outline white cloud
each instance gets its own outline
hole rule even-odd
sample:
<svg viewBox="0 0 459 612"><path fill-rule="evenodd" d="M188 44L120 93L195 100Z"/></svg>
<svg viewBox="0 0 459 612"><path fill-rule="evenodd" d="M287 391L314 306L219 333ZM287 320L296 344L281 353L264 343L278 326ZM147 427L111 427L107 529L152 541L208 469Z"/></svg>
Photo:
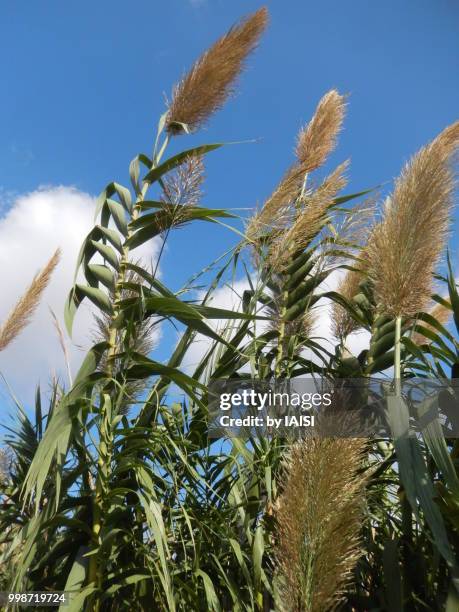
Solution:
<svg viewBox="0 0 459 612"><path fill-rule="evenodd" d="M332 353L337 342L332 333L332 304L330 300L324 298L314 310L316 316L312 336ZM241 300L244 290L249 289L249 284L246 278L234 282L232 286L226 285L217 289L208 305L231 310L241 310ZM192 372L213 343L211 339L201 335L197 335L196 340L190 348L184 360L183 364L188 373ZM370 334L365 329L349 335L346 341L346 347L353 355L357 355L369 346ZM345 270L334 270L320 287L320 291L331 291L337 289L341 277L345 274ZM225 321L220 320L216 321L206 321L209 325L218 331L223 329ZM304 351L304 357L318 363L317 355L309 349ZM259 333L263 333L266 327L266 323L261 321L257 324ZM256 282L254 277L251 281ZM203 292L200 297L204 296Z"/></svg>
<svg viewBox="0 0 459 612"><path fill-rule="evenodd" d="M94 224L94 198L88 194L71 187L42 187L33 192L15 198L7 212L0 211L0 250L0 268L2 272L2 288L0 300L0 322L4 319L18 298L28 286L34 276L46 263L57 248L61 248L62 258L35 314L31 323L11 345L0 354L0 370L20 399L30 402L37 382L46 390L53 372L65 379L65 369L63 356L49 310L53 308L64 330L63 317L64 303L72 283L78 251L84 238ZM93 321L91 306L85 300L76 316L73 339L68 341L73 372L75 372L91 342L91 332ZM138 249L139 257L152 258L157 251L150 242Z"/></svg>

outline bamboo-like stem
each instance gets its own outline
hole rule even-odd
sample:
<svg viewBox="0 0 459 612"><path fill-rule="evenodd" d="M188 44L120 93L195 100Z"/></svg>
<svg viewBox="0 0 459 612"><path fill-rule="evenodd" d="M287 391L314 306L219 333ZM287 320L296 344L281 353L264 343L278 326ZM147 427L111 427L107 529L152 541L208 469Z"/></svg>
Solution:
<svg viewBox="0 0 459 612"><path fill-rule="evenodd" d="M111 419L107 418L106 405L104 401L100 408L100 437L97 466L98 466L93 505L92 540L93 546L98 546L103 522L102 508L108 474L107 469L111 458L112 444ZM115 323L120 312L119 304L126 279L126 271L129 258L130 249L127 243L132 234L131 223L137 219L141 210L141 206L150 185L145 181L132 209L128 225L128 231L122 249L118 273L113 296L113 311L108 329L109 347L107 354L107 378L109 379L113 376L114 360L118 349L117 340L118 331ZM93 554L90 558L88 578L89 583L94 583L99 590L102 585L102 576L100 570L98 554ZM157 150L160 131L157 136L154 148L151 169L157 166L168 144L169 139L167 135L158 154ZM100 601L97 597L90 604L91 612L98 612L100 608Z"/></svg>
<svg viewBox="0 0 459 612"><path fill-rule="evenodd" d="M395 335L394 358L394 388L396 396L401 397L401 320L402 322L401 316L397 316L395 322Z"/></svg>
<svg viewBox="0 0 459 612"><path fill-rule="evenodd" d="M285 316L287 310L286 305L288 294L285 290L282 294L282 305L280 315L280 320L278 344L275 373L277 379L281 373L281 362L283 358L283 347L285 336L285 331L286 327ZM296 202L296 208L300 207L304 197L306 190L308 175L309 174L305 172L300 195Z"/></svg>
<svg viewBox="0 0 459 612"><path fill-rule="evenodd" d="M275 373L276 378L280 377L282 370L283 348L285 338L285 334L286 324L285 317L287 309L286 305L288 294L286 291L282 292L281 304L281 309L279 315L280 322L279 327L279 332L278 341L276 362Z"/></svg>
<svg viewBox="0 0 459 612"><path fill-rule="evenodd" d="M106 470L106 458L111 454L111 446L109 438L110 427L106 420L105 402L101 405L100 420L100 441L98 450L97 475L93 505L92 543L97 547L103 522L102 507L105 485L103 475ZM119 312L119 302L126 275L126 267L129 255L129 247L125 244L132 232L128 230L120 261L120 267L115 286L113 308L109 329L109 347L107 355L107 377L111 379L113 372L113 364L117 349L117 330L115 322ZM101 575L99 569L99 560L97 554L93 554L90 559L89 572L89 583L95 583L97 587L101 588ZM142 199L138 198L133 208L130 221L134 221L138 216L140 209L140 204L146 192L148 186L144 185L145 192L142 192ZM92 608L93 612L99 612L99 600L95 598Z"/></svg>
<svg viewBox="0 0 459 612"><path fill-rule="evenodd" d="M404 560L404 580L405 584L409 584L409 571L407 571L409 564L412 535L412 509L402 485L402 496L401 503L403 531L402 547ZM402 377L401 354L401 336L402 316L397 316L395 322L395 335L394 358L394 392L397 397L401 397L402 393Z"/></svg>

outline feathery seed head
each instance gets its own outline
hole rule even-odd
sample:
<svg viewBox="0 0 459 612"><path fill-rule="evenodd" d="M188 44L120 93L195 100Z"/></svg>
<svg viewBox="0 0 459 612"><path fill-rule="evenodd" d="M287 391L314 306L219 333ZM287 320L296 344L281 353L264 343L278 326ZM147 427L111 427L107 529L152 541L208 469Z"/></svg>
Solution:
<svg viewBox="0 0 459 612"><path fill-rule="evenodd" d="M60 249L57 249L43 270L38 274L35 277L27 290L18 301L6 320L0 327L0 351L4 350L20 333L29 323L31 318L39 304L42 295L49 283L53 272L57 265L60 259Z"/></svg>
<svg viewBox="0 0 459 612"><path fill-rule="evenodd" d="M270 262L274 269L279 270L287 263L292 254L306 247L320 231L327 219L327 211L338 192L342 190L347 183L345 172L348 166L348 162L344 162L335 169L322 183L315 191L303 197L302 208L299 208L292 225L288 230L280 234L272 243L270 251Z"/></svg>
<svg viewBox="0 0 459 612"><path fill-rule="evenodd" d="M268 230L272 228L280 228L290 219L291 205L299 196L305 177L306 172L302 164L296 163L285 174L276 189L266 201L260 211L253 215L249 222L246 230L246 234L249 240L253 241Z"/></svg>
<svg viewBox="0 0 459 612"><path fill-rule="evenodd" d="M222 107L227 99L234 91L234 85L237 78L243 69L247 56L257 45L261 35L266 27L268 19L268 10L264 7L239 22L209 48L195 63L191 69L175 87L168 112L167 123L167 132L177 135L185 133L182 123L186 125L189 131L195 131L208 121L211 115Z"/></svg>
<svg viewBox="0 0 459 612"><path fill-rule="evenodd" d="M204 180L204 164L201 156L188 156L185 160L173 173L169 173L163 180L163 193L161 197L161 201L178 206L196 206L199 202L202 196L202 191L201 187Z"/></svg>
<svg viewBox="0 0 459 612"><path fill-rule="evenodd" d="M296 148L296 154L299 161L307 167L307 172L311 172L323 164L336 145L338 135L341 129L345 113L345 98L335 90L331 90L321 99L317 107L315 114L311 120L299 133Z"/></svg>
<svg viewBox="0 0 459 612"><path fill-rule="evenodd" d="M308 174L323 164L329 154L336 144L336 140L343 121L345 108L344 97L332 90L322 98L317 108L315 115L307 126L301 130L298 136L296 150L297 160L287 171L276 189L265 202L261 210L250 219L246 231L247 238L253 242L269 229L285 227L291 218L292 206L299 197Z"/></svg>
<svg viewBox="0 0 459 612"><path fill-rule="evenodd" d="M277 502L278 541L276 555L281 581L281 591L285 608L297 612L309 610L316 612L324 612L335 608L341 598L360 553L359 535L362 522L362 509L364 496L365 476L360 473L366 440L357 438L323 438L311 437L296 443L291 449L289 457L284 466L285 474L285 486Z"/></svg>
<svg viewBox="0 0 459 612"><path fill-rule="evenodd" d="M387 314L393 316L411 316L425 308L431 296L433 273L443 251L446 242L455 186L455 177L449 162L459 142L459 121L443 131L437 138L418 152L405 166L396 182L392 196L386 200L383 218L375 227L370 236L367 249L370 277L374 284L375 295L380 308Z"/></svg>

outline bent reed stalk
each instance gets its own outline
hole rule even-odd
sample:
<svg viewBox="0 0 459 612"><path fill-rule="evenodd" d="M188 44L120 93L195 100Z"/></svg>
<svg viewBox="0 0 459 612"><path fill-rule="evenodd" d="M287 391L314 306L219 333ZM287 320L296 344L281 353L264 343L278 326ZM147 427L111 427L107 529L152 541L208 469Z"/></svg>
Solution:
<svg viewBox="0 0 459 612"><path fill-rule="evenodd" d="M199 58L190 71L175 88L171 104L158 129L150 170L154 170L158 165L168 145L170 136L197 130L222 106L232 90L233 85L243 68L246 58L255 48L261 35L267 24L268 11L265 7L241 21ZM120 313L119 306L122 290L126 280L126 267L128 263L130 250L128 242L132 235L131 224L137 220L150 183L145 182L135 202L127 225L128 229L121 253L118 272L113 295L113 311L108 327L107 377L111 379L113 372L113 363L117 350L117 330L116 321ZM105 397L100 408L101 436L98 453L98 476L96 481L93 511L92 534L93 545L98 549L100 545L99 537L102 527L103 519L104 481L107 476L107 464L110 460L111 446L112 442L109 423L110 415L106 410L111 401ZM102 584L102 576L100 571L98 554L93 554L90 559L88 582L100 589ZM161 124L166 128L167 133L160 147L159 141L163 128ZM100 603L98 598L92 603L94 612L99 611ZM201 182L199 178L200 168L196 167L195 172L198 179L197 188Z"/></svg>
<svg viewBox="0 0 459 612"><path fill-rule="evenodd" d="M149 183L145 181L132 209L125 241L123 245L119 266L119 270L113 294L113 312L107 325L108 346L106 365L107 378L111 378L113 373L113 362L119 348L117 344L117 328L116 321L120 313L119 304L124 284L126 280L126 270L129 260L130 248L127 243L132 234L130 224L136 220L140 213L142 204L148 191ZM98 550L100 545L99 538L103 521L103 502L105 495L105 487L104 482L107 477L107 471L111 453L112 442L110 418L112 414L106 410L111 401L107 396L102 403L100 412L101 432L98 454L98 473L95 485L95 490L93 510L92 536L93 542ZM93 554L90 558L88 581L95 584L101 589L102 577L100 571L98 554ZM154 169L159 163L170 139L167 134L158 152L158 143L161 133L159 128L152 157L153 161L150 170ZM100 603L98 599L94 602L93 609L96 612L100 609Z"/></svg>

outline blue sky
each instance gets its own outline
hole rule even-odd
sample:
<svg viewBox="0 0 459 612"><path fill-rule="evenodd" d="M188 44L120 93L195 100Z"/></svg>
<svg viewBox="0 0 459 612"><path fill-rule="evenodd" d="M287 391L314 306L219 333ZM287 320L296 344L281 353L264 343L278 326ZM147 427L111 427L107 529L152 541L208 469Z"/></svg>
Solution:
<svg viewBox="0 0 459 612"><path fill-rule="evenodd" d="M294 139L301 125L308 120L321 96L332 87L349 94L349 110L342 137L330 163L352 158L350 192L391 181L409 155L459 116L459 3L455 0L387 0L378 3L365 0L322 0L318 1L274 0L266 3L272 16L269 28L241 81L238 93L199 135L177 138L171 150L205 142L259 139L256 144L233 145L208 157L205 205L217 207L251 207L264 200L292 160ZM171 0L167 2L112 0L69 2L42 0L33 3L3 2L0 8L1 83L0 110L0 192L4 215L13 195L35 191L40 185L73 187L95 196L111 179L128 184L127 164L137 152L150 152L156 123L174 83L200 53L242 15L262 5L251 0ZM174 287L235 242L232 233L204 224L175 234L162 265L163 278Z"/></svg>
<svg viewBox="0 0 459 612"><path fill-rule="evenodd" d="M309 1L286 0L267 2L272 17L269 29L242 80L238 95L213 119L205 133L176 141L179 147L195 142L260 138L260 143L229 148L208 159L207 203L217 206L253 206L267 195L291 159L293 140L301 124L309 118L320 96L332 86L349 93L349 113L335 161L352 157L351 186L360 189L392 179L408 156L450 122L456 119L459 107L459 4L454 0L387 0L380 2L331 0ZM44 0L25 3L1 3L0 24L2 51L0 113L0 184L5 191L31 191L41 184L74 185L85 192L96 193L111 179L127 182L127 164L137 151L150 151L153 129L164 106L163 97L196 56L238 17L261 6L259 2L233 0L105 1L72 3ZM186 250L191 269L205 254L197 244L190 254L191 234L181 233L177 244ZM215 247L216 255L225 236L220 236Z"/></svg>

